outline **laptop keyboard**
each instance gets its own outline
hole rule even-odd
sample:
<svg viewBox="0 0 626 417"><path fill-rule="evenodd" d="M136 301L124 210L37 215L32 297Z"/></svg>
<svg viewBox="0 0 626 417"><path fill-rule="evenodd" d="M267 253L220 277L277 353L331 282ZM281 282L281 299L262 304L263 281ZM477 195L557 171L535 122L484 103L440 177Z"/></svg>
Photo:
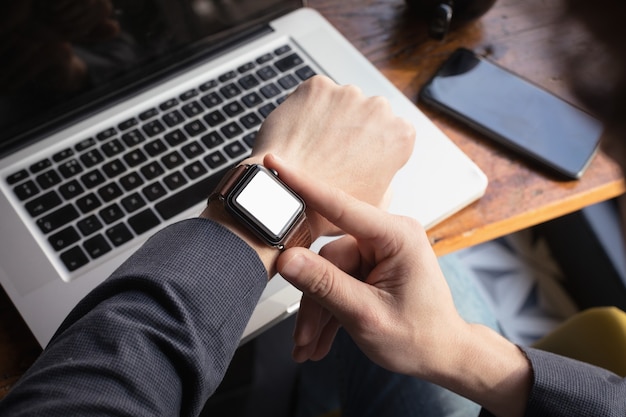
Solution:
<svg viewBox="0 0 626 417"><path fill-rule="evenodd" d="M65 149L13 173L5 179L50 245L68 271L75 271L130 241L205 199L216 185L224 171L249 155L257 132L263 120L276 108L297 85L314 75L314 70L288 44L171 98L91 137L85 138Z"/></svg>

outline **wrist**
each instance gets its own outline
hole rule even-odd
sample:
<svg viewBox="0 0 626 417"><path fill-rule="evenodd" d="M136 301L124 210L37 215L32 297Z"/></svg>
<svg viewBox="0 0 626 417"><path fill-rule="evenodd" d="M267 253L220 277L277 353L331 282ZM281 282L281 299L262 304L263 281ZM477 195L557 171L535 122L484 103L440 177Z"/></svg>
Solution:
<svg viewBox="0 0 626 417"><path fill-rule="evenodd" d="M520 416L524 413L532 382L532 368L524 353L514 344L488 327L478 324L467 324L461 332L456 332L454 342L446 342L447 350L441 350L439 356L443 360L436 366L438 370L432 381L453 391L479 404L497 416Z"/></svg>

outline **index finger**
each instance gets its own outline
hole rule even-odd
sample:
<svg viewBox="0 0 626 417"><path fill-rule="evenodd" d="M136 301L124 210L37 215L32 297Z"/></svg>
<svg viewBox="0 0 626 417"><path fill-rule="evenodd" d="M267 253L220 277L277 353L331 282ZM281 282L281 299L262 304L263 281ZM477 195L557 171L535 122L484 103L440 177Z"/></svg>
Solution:
<svg viewBox="0 0 626 417"><path fill-rule="evenodd" d="M275 170L283 181L306 201L307 205L343 231L359 239L370 239L378 236L385 231L384 220L389 214L373 206L357 199L337 188L329 186L292 167L279 157L269 154L264 157L264 163L267 168Z"/></svg>

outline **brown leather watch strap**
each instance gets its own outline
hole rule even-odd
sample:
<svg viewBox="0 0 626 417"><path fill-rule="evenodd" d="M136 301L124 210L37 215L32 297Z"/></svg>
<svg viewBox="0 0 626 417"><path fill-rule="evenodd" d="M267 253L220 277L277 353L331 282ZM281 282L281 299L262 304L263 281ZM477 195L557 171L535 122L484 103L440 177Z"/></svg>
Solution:
<svg viewBox="0 0 626 417"><path fill-rule="evenodd" d="M287 249L293 247L304 247L308 248L312 243L312 238L309 223L305 213L303 213L284 238L277 246L280 249ZM215 189L210 195L208 199L208 204L216 200L224 201L226 197L240 180L251 165L244 164L235 167L228 171L220 181Z"/></svg>

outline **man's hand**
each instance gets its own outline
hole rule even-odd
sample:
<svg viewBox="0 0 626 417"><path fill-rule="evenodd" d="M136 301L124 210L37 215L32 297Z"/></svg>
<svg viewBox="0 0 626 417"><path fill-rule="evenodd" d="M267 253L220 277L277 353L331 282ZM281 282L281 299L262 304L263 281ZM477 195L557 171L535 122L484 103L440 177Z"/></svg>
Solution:
<svg viewBox="0 0 626 417"><path fill-rule="evenodd" d="M455 308L451 294L425 232L419 223L413 219L390 214L354 198L342 191L318 180L270 155L266 160L266 166L278 170L287 184L304 198L310 208L348 234L326 246L317 254L302 248L292 248L281 254L276 263L278 273L304 293L294 333L294 358L298 361L322 358L329 351L339 325L343 326L360 348L370 359L389 370L422 378L463 395L484 406L498 416L522 416L530 388L531 368L523 353L514 345L485 326L468 324L460 316Z"/></svg>
<svg viewBox="0 0 626 417"><path fill-rule="evenodd" d="M265 154L274 154L324 183L334 186L359 199L375 205L381 203L395 173L405 164L412 152L416 132L409 122L394 115L387 100L381 97L367 97L355 86L339 86L325 76L316 76L301 85L294 93L269 116L258 133L251 160L260 164ZM310 213L309 219L312 225L314 237L331 233L336 229L314 213Z"/></svg>

